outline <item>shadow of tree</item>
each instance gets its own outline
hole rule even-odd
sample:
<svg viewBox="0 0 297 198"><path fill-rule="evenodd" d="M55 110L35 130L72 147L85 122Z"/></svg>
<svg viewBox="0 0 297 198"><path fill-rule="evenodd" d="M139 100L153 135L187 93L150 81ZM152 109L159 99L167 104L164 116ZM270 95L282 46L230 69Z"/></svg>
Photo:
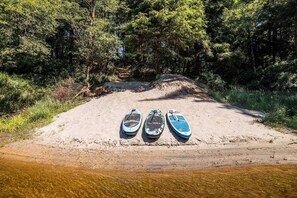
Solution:
<svg viewBox="0 0 297 198"><path fill-rule="evenodd" d="M103 85L106 89L113 91L119 92L129 90L133 92L140 92L147 91L153 89L150 82L139 82L135 81L137 82L108 82Z"/></svg>
<svg viewBox="0 0 297 198"><path fill-rule="evenodd" d="M152 89L157 88L161 89L165 86L171 86L173 82L174 86L178 86L182 85L186 83L190 87L183 86L181 90L192 93L195 92L199 92L201 95L202 93L208 98L209 98L205 92L196 85L194 81L184 76L175 74L162 74L159 80L151 82L142 82L138 81L128 82L105 82L103 86L107 89L113 91L124 91L129 90L135 92L139 92L148 91ZM176 82L179 84L174 84Z"/></svg>
<svg viewBox="0 0 297 198"><path fill-rule="evenodd" d="M218 108L223 108L231 110L235 110L240 113L246 115L256 118L261 118L261 119L265 118L266 114L265 116L265 113L257 111L245 109L235 106L227 104L222 104L222 106Z"/></svg>
<svg viewBox="0 0 297 198"><path fill-rule="evenodd" d="M182 87L163 96L155 98L152 98L140 100L138 100L142 102L149 101L163 100L172 99L183 99L188 97L192 97L197 98L198 102L199 100L212 101L212 100L204 91L200 90L198 90L192 87L182 86Z"/></svg>

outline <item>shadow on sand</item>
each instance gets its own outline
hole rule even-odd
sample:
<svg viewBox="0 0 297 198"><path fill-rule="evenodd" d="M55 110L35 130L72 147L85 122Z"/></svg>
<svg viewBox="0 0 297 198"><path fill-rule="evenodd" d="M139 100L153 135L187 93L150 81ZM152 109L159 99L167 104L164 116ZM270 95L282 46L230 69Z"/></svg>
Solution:
<svg viewBox="0 0 297 198"><path fill-rule="evenodd" d="M235 110L239 113L250 116L254 118L260 118L262 119L266 117L265 113L257 111L245 109L235 106L226 104L222 104L222 106L217 108L222 108L231 110Z"/></svg>
<svg viewBox="0 0 297 198"><path fill-rule="evenodd" d="M234 105L226 104L212 100L195 99L194 102L209 103L217 103L221 105L221 106L217 108L219 108L221 109L236 110L236 113L239 113L245 115L250 116L254 118L258 118L262 119L265 118L266 114L262 112L253 110L246 109L235 106Z"/></svg>
<svg viewBox="0 0 297 198"><path fill-rule="evenodd" d="M123 131L122 126L122 121L119 128L119 135L121 139L131 139L135 137L138 132L137 132L133 135L128 135Z"/></svg>
<svg viewBox="0 0 297 198"><path fill-rule="evenodd" d="M124 91L129 90L133 92L141 92L150 90L154 87L152 87L150 82L141 82L138 81L134 82L106 82L103 86L109 90L114 91Z"/></svg>
<svg viewBox="0 0 297 198"><path fill-rule="evenodd" d="M198 102L200 100L209 101L213 101L209 97L205 92L201 90L198 91L189 87L183 86L182 87L163 96L155 98L151 98L140 100L138 101L142 102L153 101L161 100L176 99L184 99L190 97L192 97L197 98Z"/></svg>
<svg viewBox="0 0 297 198"><path fill-rule="evenodd" d="M162 134L158 137L156 138L150 138L146 135L144 127L142 127L142 134L141 134L143 141L147 143L151 143L155 142L159 139Z"/></svg>

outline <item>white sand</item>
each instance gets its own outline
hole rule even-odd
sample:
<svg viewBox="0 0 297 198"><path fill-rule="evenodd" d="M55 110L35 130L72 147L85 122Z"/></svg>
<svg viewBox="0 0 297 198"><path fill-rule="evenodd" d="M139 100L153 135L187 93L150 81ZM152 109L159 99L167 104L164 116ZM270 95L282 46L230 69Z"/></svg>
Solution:
<svg viewBox="0 0 297 198"><path fill-rule="evenodd" d="M188 82L173 81L161 84L150 90L138 92L126 90L127 91L116 92L94 99L67 112L61 114L56 118L54 122L38 130L35 136L34 141L39 144L69 148L88 148L117 147L133 145L164 145L168 146L184 144L196 145L203 144L225 144L243 142L284 142L297 141L297 136L281 133L256 122L256 118L257 113L250 112L242 109L209 100L202 92L197 94L197 89L194 94L190 91L196 89ZM157 141L152 141L147 138L143 132L141 127L136 136L132 137L128 137L121 133L120 126L122 120L126 112L132 108L137 108L143 113L143 121L151 109L158 108L165 114L170 109L176 109L185 116L189 123L193 134L188 141L180 139L173 133L169 129L167 123L163 133ZM184 90L184 85L190 85L189 89ZM247 112L252 115L246 114Z"/></svg>

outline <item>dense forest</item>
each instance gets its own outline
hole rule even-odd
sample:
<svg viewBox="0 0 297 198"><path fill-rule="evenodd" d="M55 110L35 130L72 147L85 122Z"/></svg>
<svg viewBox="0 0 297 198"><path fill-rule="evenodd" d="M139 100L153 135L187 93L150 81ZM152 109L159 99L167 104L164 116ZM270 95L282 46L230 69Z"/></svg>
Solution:
<svg viewBox="0 0 297 198"><path fill-rule="evenodd" d="M242 85L252 89L259 89L280 90L297 88L297 1L291 0L122 0L0 0L0 70L9 74L18 74L47 80L63 78L70 76L86 83L93 81L100 75L108 73L108 66L132 66L139 69L146 67L154 69L156 73L164 72L173 73L179 73L205 82L214 81L221 85Z"/></svg>
<svg viewBox="0 0 297 198"><path fill-rule="evenodd" d="M296 92L297 88L297 0L292 0L0 0L0 117L17 113L25 107L34 106L18 117L0 119L0 140L2 131L15 131L21 124L30 123L47 118L51 118L58 113L72 107L72 102L67 108L63 102L73 97L67 86L76 82L84 90L94 90L96 86L106 81L110 81L118 68L131 68L135 80L149 80L156 79L160 73L172 73L181 74L195 80L200 86L205 86L214 92L208 92L218 100L269 113L272 123L280 123L290 127L297 128ZM43 98L53 96L49 99Z"/></svg>

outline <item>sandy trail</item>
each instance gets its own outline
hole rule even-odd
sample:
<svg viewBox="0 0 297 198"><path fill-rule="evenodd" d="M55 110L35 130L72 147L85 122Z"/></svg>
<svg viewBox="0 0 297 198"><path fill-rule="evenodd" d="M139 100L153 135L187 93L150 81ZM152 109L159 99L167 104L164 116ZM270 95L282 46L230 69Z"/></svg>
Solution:
<svg viewBox="0 0 297 198"><path fill-rule="evenodd" d="M54 122L38 130L35 134L33 140L10 144L0 150L2 156L25 158L42 162L67 165L87 164L92 168L123 167L152 169L161 167L174 168L189 167L187 168L258 163L297 163L297 134L287 134L281 133L256 122L262 114L213 101L200 89L183 76L162 76L161 81L155 82L151 87L149 83L120 83L106 84L111 88L121 90L90 101L56 117ZM158 108L165 114L168 110L173 108L181 112L187 119L191 127L193 135L189 140L183 140L170 131L167 124L161 137L155 141L148 139L141 129L135 137L128 137L121 132L120 125L124 115L131 107L141 110L144 119L152 108ZM274 151L280 152L279 158L270 157Z"/></svg>

